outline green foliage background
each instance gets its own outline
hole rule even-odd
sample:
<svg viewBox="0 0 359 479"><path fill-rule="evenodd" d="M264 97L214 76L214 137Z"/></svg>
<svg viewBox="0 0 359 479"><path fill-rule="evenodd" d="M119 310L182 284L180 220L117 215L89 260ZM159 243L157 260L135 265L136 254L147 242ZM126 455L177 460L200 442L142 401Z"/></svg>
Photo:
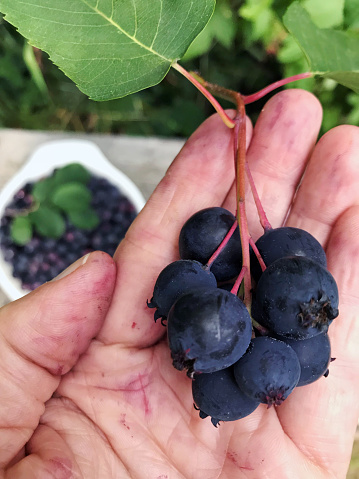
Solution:
<svg viewBox="0 0 359 479"><path fill-rule="evenodd" d="M121 99L104 102L91 101L48 59L46 54L29 46L13 27L2 20L0 24L0 127L109 133L123 133L133 135L175 136L186 137L214 110L192 85L175 71L171 71L159 85ZM193 43L180 63L188 70L198 71L208 81L248 94L252 93L277 80L309 70L305 57L293 38L287 34L280 19L292 0L217 0L215 13L205 29ZM324 109L322 133L336 125L344 123L359 125L359 96L331 80L315 78L293 83L289 87L300 87L312 91L320 100ZM345 29L355 36L359 36L359 2L355 0L300 0L319 28ZM255 120L266 99L248 106L248 114Z"/></svg>

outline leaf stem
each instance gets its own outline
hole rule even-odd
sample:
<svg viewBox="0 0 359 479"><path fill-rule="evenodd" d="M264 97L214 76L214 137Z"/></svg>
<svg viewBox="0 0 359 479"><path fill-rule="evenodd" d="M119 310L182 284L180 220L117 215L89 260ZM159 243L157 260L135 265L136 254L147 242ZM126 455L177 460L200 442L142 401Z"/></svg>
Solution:
<svg viewBox="0 0 359 479"><path fill-rule="evenodd" d="M286 84L303 79L309 78L315 75L311 72L307 72L299 74L277 81L271 84L259 91L253 94L249 95L242 95L243 100L245 104L249 104L254 102L258 100L263 97L270 92Z"/></svg>
<svg viewBox="0 0 359 479"><path fill-rule="evenodd" d="M193 84L209 101L215 109L220 116L225 125L230 128L234 128L235 122L227 115L222 107L219 103L211 94L201 83L198 79L185 69L177 63L173 63L172 67L179 72Z"/></svg>

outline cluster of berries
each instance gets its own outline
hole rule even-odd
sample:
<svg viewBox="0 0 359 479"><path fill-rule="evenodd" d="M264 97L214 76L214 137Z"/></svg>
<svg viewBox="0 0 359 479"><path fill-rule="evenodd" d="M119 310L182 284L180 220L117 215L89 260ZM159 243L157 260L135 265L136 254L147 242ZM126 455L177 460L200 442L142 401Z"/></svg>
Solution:
<svg viewBox="0 0 359 479"><path fill-rule="evenodd" d="M181 259L166 266L158 276L151 301L147 303L150 308L156 308L154 318L167 325L168 341L174 368L187 371L187 375L192 379L192 390L195 406L201 418L209 416L215 426L221 421L233 421L251 414L261 403L279 406L296 387L309 384L328 374L328 367L331 360L331 348L327 332L329 326L338 313L338 290L334 279L327 269L326 256L321 244L311 235L302 229L287 227L269 229L260 237L251 251L252 300L249 312L232 280L242 271L242 250L238 226L226 244L222 243L228 232L235 224L235 217L227 210L214 206L197 212L183 225L179 238L179 251ZM208 261L218 249L219 253L214 262Z"/></svg>
<svg viewBox="0 0 359 479"><path fill-rule="evenodd" d="M13 276L21 281L22 289L31 290L52 279L77 259L94 250L101 250L113 255L119 243L137 214L134 206L118 189L105 178L91 175L87 187L92 193L91 206L100 219L99 224L91 230L75 227L67 218L65 230L61 238L56 239L43 236L35 232L30 241L24 245L18 245L14 243L11 233L11 223L15 215L27 210L32 207L33 201L32 192L34 183L28 183L15 194L12 200L7 206L0 221L0 247L2 255L5 261L11 264Z"/></svg>

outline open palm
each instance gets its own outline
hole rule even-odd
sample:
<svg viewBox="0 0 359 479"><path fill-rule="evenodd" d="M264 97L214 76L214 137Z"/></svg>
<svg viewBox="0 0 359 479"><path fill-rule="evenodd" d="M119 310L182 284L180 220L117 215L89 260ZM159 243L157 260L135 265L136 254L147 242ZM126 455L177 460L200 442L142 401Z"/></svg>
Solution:
<svg viewBox="0 0 359 479"><path fill-rule="evenodd" d="M193 406L190 378L172 367L164 326L153 321L153 311L146 306L159 272L170 262L178 259L178 237L181 226L191 214L205 207L222 205L235 212L234 176L232 134L215 115L206 121L188 141L120 245L113 260L103 253L93 253L86 263L62 279L44 285L22 299L5 306L0 313L0 401L0 478L172 479L183 478L199 479L232 478L274 479L345 478L358 416L359 370L359 326L356 317L359 301L359 277L356 273L359 249L359 129L349 126L337 127L323 137L314 149L321 121L321 106L311 94L300 90L288 90L278 94L267 103L253 131L248 123L248 159L262 202L273 227L286 224L308 230L325 246L330 270L338 282L340 294L340 315L330 328L333 362L328 376L309 386L297 388L280 407L259 406L251 415L238 421L222 423L215 429L209 419L201 420ZM262 234L254 204L248 191L247 205L249 228L254 239Z"/></svg>

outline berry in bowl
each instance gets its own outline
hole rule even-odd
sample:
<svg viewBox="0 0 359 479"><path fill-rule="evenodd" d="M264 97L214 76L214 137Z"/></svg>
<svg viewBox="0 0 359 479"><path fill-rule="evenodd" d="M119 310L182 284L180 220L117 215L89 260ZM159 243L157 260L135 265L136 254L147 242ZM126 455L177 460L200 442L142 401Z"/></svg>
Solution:
<svg viewBox="0 0 359 479"><path fill-rule="evenodd" d="M81 140L62 140L45 144L36 150L23 167L7 184L0 193L0 286L11 300L17 299L56 276L68 266L82 256L94 250L101 250L113 255L119 243L123 238L132 222L145 203L143 196L134 183L107 160L97 146L90 142Z"/></svg>

